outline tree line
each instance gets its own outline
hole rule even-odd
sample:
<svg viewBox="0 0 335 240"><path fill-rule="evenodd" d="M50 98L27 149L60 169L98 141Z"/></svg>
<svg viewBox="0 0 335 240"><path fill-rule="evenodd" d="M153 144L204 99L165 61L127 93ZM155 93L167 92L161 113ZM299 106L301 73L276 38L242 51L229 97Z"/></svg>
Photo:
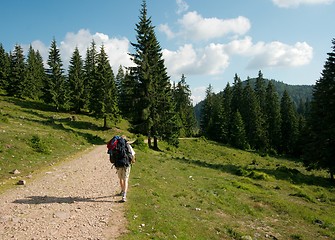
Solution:
<svg viewBox="0 0 335 240"><path fill-rule="evenodd" d="M310 169L325 169L329 171L332 180L334 180L335 166L335 46L335 39L332 39L332 52L329 53L320 78L313 87L312 101L300 101L299 106L295 105L286 89L280 98L272 81L265 82L261 70L253 86L248 79L244 85L239 76L235 74L233 86L228 83L224 90L216 95L210 84L206 91L206 97L201 108L200 125L201 134L216 141L241 149L247 149L259 151L264 153L279 154L302 158L306 167Z"/></svg>
<svg viewBox="0 0 335 240"><path fill-rule="evenodd" d="M78 113L84 112L104 120L103 127L108 128L108 122L116 123L121 118L127 118L131 123L133 132L148 136L148 145L158 149L158 140L162 139L173 145L178 147L178 137L192 136L198 131L189 87L186 82L186 77L182 74L180 82L171 84L162 55L162 50L155 34L151 19L147 14L146 0L142 0L139 21L136 25L136 42L131 43L135 51L129 54L135 66L125 68L120 66L115 77L103 45L98 49L93 40L87 50L85 60L80 54L78 48L74 49L67 73L64 69L60 53L55 39L52 40L47 61L47 67L44 66L41 54L30 46L26 58L21 46L17 43L12 52L7 53L0 43L0 91L9 96L37 100L51 105L58 111L74 111ZM260 71L253 87L249 81L244 86L236 73L233 86L227 85L223 92L214 95L211 85L207 89L200 120L200 134L208 138L242 149L250 149L268 153L282 154L303 157L305 165L310 169L328 169L333 180L335 169L335 39L332 39L333 51L329 53L320 78L315 85L311 102L301 103L297 109L286 90L280 99L272 81L266 84Z"/></svg>
<svg viewBox="0 0 335 240"><path fill-rule="evenodd" d="M129 53L135 65L127 68L120 66L115 77L103 44L98 52L98 48L93 40L87 49L85 60L80 54L79 49L75 47L66 73L59 49L54 38L51 43L47 61L47 67L44 66L41 54L30 46L26 58L21 46L17 43L12 52L7 53L0 43L0 90L6 95L16 97L41 101L54 107L56 111L73 111L77 113L87 113L99 119L103 119L105 128L109 127L109 123L116 123L122 118L126 118L131 122L133 131L148 137L150 146L153 138L153 147L157 148L158 139L162 139L173 145L178 146L178 136L192 136L196 130L196 122L191 97L191 92L184 75L178 83L171 83L162 56L162 51L155 34L151 19L147 14L147 3L143 0L138 24L136 24L136 35L137 42L131 43L134 49L134 53Z"/></svg>

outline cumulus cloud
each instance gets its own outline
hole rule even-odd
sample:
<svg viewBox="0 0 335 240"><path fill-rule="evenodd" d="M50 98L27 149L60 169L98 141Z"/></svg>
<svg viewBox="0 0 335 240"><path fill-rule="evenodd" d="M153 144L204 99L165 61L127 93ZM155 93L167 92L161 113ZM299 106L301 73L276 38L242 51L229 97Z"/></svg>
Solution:
<svg viewBox="0 0 335 240"><path fill-rule="evenodd" d="M177 14L181 14L183 12L187 11L189 7L189 6L185 1L181 0L176 0L177 8Z"/></svg>
<svg viewBox="0 0 335 240"><path fill-rule="evenodd" d="M313 54L313 48L305 42L298 42L292 46L276 41L265 44L261 42L256 44L252 49L251 47L251 52L255 53L248 65L248 68L257 69L269 67L297 67L302 66L308 64L312 60Z"/></svg>
<svg viewBox="0 0 335 240"><path fill-rule="evenodd" d="M169 24L162 24L158 26L158 30L164 33L165 33L165 34L169 40L170 39L171 39L175 37L175 33L172 31L168 25Z"/></svg>
<svg viewBox="0 0 335 240"><path fill-rule="evenodd" d="M272 2L276 5L280 7L287 8L293 7L297 7L300 5L309 5L326 4L330 4L334 2L334 0L272 0Z"/></svg>
<svg viewBox="0 0 335 240"><path fill-rule="evenodd" d="M181 31L184 36L188 39L199 40L207 40L222 37L228 34L233 34L242 35L249 31L251 25L249 19L242 16L232 19L207 18L202 17L201 15L194 11L195 12L188 12L178 21L181 27Z"/></svg>
<svg viewBox="0 0 335 240"><path fill-rule="evenodd" d="M89 48L93 40L95 41L97 48L98 53L102 45L104 45L105 51L109 58L110 63L113 69L113 71L117 71L120 65L126 66L130 66L134 63L130 59L128 54L130 44L128 38L111 38L107 35L102 33L98 33L92 34L89 30L85 29L81 29L76 33L71 32L67 33L64 39L59 42L56 38L56 40L61 56L63 63L65 69L67 69L72 55L76 47L77 47L83 59L85 59L86 55L87 48ZM36 40L31 43L32 47L40 52L42 56L45 63L46 64L48 57L50 45L46 46L42 41Z"/></svg>
<svg viewBox="0 0 335 240"><path fill-rule="evenodd" d="M213 39L227 36L228 34L239 35L243 35L248 32L251 26L250 20L245 17L241 16L231 19L205 18L196 12L194 11L184 14L182 18L178 20L180 30L174 33L168 25L164 24L159 26L159 30L163 32L170 38L177 36L182 37L186 40L196 41L203 40L209 40Z"/></svg>
<svg viewBox="0 0 335 240"><path fill-rule="evenodd" d="M217 44L211 44L203 48L196 49L190 44L186 44L183 46L179 47L179 49L175 51L171 51L166 49L163 50L163 55L169 74L176 77L182 74L191 75L203 75L207 74L211 75L215 75L223 72L225 68L229 65L229 57L223 50L223 45Z"/></svg>
<svg viewBox="0 0 335 240"><path fill-rule="evenodd" d="M109 58L110 63L114 71L120 66L118 65L129 66L132 64L128 54L130 44L128 38L111 38L107 35L103 33L99 33L91 34L89 30L85 29L81 29L76 33L71 32L66 34L65 39L61 43L59 47L62 55L62 59L67 62L69 61L75 48L78 47L79 51L83 58L85 58L87 49L91 44L92 40L94 40L97 46L98 53L102 44Z"/></svg>
<svg viewBox="0 0 335 240"><path fill-rule="evenodd" d="M163 55L169 74L175 77L181 76L181 74L192 75L221 75L229 65L231 58L235 55L245 57L248 61L247 66L241 66L241 68L262 69L269 67L298 67L308 64L312 60L313 54L313 48L305 42L298 42L293 45L289 45L281 42L276 41L268 43L261 42L253 43L252 38L248 36L244 37L246 38L234 40L226 44L216 44L212 43L202 48L195 49L192 44L186 44L180 47L175 51L164 49L163 51Z"/></svg>

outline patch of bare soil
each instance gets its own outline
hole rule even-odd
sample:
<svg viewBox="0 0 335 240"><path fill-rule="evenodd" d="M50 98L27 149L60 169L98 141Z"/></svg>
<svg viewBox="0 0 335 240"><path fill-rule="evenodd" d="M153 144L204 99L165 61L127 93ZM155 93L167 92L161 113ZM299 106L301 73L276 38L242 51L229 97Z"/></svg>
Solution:
<svg viewBox="0 0 335 240"><path fill-rule="evenodd" d="M72 160L61 164L42 174L33 181L26 178L26 185L15 188L6 192L0 196L0 239L5 240L10 239L25 240L50 239L48 240L61 239L101 239L115 239L126 231L126 220L124 214L124 203L119 202L121 197L116 195L120 190L115 168L111 170L111 166L106 153L106 145L93 147L95 148Z"/></svg>

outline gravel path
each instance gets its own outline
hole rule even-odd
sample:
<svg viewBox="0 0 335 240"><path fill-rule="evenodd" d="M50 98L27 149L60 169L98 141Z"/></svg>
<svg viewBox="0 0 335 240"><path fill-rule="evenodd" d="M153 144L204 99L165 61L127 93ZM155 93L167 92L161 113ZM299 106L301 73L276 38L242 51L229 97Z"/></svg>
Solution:
<svg viewBox="0 0 335 240"><path fill-rule="evenodd" d="M47 172L44 172L34 180L26 179L27 183L23 186L19 186L0 195L0 240L15 239L19 240L56 239L102 239L115 239L126 231L125 225L126 221L124 214L124 203L120 203L120 197L115 195L120 191L117 177L116 170L111 168L106 151L106 145L93 147L95 148L71 160L54 167Z"/></svg>

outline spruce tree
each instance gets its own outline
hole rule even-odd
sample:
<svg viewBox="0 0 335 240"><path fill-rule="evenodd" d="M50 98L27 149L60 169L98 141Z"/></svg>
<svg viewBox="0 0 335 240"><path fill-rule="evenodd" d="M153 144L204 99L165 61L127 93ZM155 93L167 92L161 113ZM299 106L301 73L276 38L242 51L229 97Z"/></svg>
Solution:
<svg viewBox="0 0 335 240"><path fill-rule="evenodd" d="M126 72L120 83L120 89L118 101L119 108L123 117L127 119L135 119L134 113L136 113L135 107L136 93L136 83L129 74L130 73Z"/></svg>
<svg viewBox="0 0 335 240"><path fill-rule="evenodd" d="M23 97L25 74L26 67L25 64L25 60L22 47L20 45L16 44L13 52L10 56L10 71L8 77L8 83L6 87L7 94L10 96Z"/></svg>
<svg viewBox="0 0 335 240"><path fill-rule="evenodd" d="M233 119L232 123L231 128L230 142L232 146L243 150L248 148L248 146L246 136L244 123L241 115L239 111L237 110L233 115Z"/></svg>
<svg viewBox="0 0 335 240"><path fill-rule="evenodd" d="M70 62L68 74L69 88L70 94L70 105L73 110L77 113L80 113L81 111L84 107L86 102L85 95L85 82L83 66L83 61L78 48L76 47L74 51L70 60Z"/></svg>
<svg viewBox="0 0 335 240"><path fill-rule="evenodd" d="M43 94L42 89L43 91L43 84L45 80L45 74L42 57L39 52L34 50L30 44L30 46L28 52L26 66L26 72L25 79L24 83L25 87L23 90L23 96L33 99L41 99L41 98Z"/></svg>
<svg viewBox="0 0 335 240"><path fill-rule="evenodd" d="M233 118L232 107L231 108L232 103L232 99L233 95L232 88L228 82L223 92L223 102L222 106L224 106L222 114L222 119L221 124L222 122L221 131L221 136L220 138L223 143L229 143L230 139L231 131L231 123L233 122Z"/></svg>
<svg viewBox="0 0 335 240"><path fill-rule="evenodd" d="M50 46L48 60L47 62L49 67L47 70L47 76L46 81L44 85L44 98L46 103L50 103L55 105L57 111L68 108L69 99L68 92L68 83L66 80L64 73L63 64L61 58L59 49L57 48L57 44L55 39L53 39Z"/></svg>
<svg viewBox="0 0 335 240"><path fill-rule="evenodd" d="M192 104L191 95L191 91L188 84L186 82L186 78L184 74L183 73L181 79L174 88L174 100L176 103L176 111L178 114L180 125L180 136L183 137L189 137L194 135L196 130L196 123L194 110Z"/></svg>
<svg viewBox="0 0 335 240"><path fill-rule="evenodd" d="M120 65L117 73L115 81L116 83L116 88L119 96L121 95L122 87L122 83L124 82L125 74L125 73L122 66Z"/></svg>
<svg viewBox="0 0 335 240"><path fill-rule="evenodd" d="M308 134L305 152L304 153L304 160L307 167L311 169L324 169L329 171L331 178L334 183L335 163L335 37L332 40L332 52L327 53L328 56L321 74L320 78L316 83L314 87L313 98L311 102L310 113L308 120Z"/></svg>
<svg viewBox="0 0 335 240"><path fill-rule="evenodd" d="M256 79L255 86L255 91L261 110L262 114L264 114L266 106L266 87L265 80L263 77L263 73L259 69L258 76Z"/></svg>
<svg viewBox="0 0 335 240"><path fill-rule="evenodd" d="M135 88L133 92L136 93L134 101L134 113L132 121L136 130L148 136L148 143L151 147L151 139L154 138L154 148L158 148L157 144L158 138L162 138L175 145L178 143L177 135L178 131L176 122L177 120L170 82L162 55L162 51L158 42L152 25L151 18L147 16L146 0L143 0L141 9L139 22L136 26L137 37L137 43L131 43L136 52L130 55L136 67L130 67L130 76L134 84Z"/></svg>
<svg viewBox="0 0 335 240"><path fill-rule="evenodd" d="M297 141L298 133L298 121L296 111L294 105L294 104L287 91L285 90L281 100L281 150L283 153L293 155L295 152L295 145Z"/></svg>
<svg viewBox="0 0 335 240"><path fill-rule="evenodd" d="M0 44L0 89L4 90L7 88L8 84L8 78L10 70L10 59L8 54L3 47L1 43Z"/></svg>
<svg viewBox="0 0 335 240"><path fill-rule="evenodd" d="M265 114L266 124L265 124L268 136L269 142L269 147L277 151L280 149L281 137L281 121L280 108L279 97L274 85L271 81L268 84L266 91L266 97L265 99L266 103L265 110Z"/></svg>
<svg viewBox="0 0 335 240"><path fill-rule="evenodd" d="M232 96L231 109L232 113L236 113L234 112L239 111L241 114L241 109L243 105L243 89L242 82L240 78L236 73L234 77L234 82L232 92Z"/></svg>
<svg viewBox="0 0 335 240"><path fill-rule="evenodd" d="M86 57L84 63L84 88L85 86L83 99L85 100L85 107L89 107L91 97L91 93L93 86L94 81L96 80L97 64L98 54L96 49L96 45L93 39L90 46L87 50L86 53Z"/></svg>
<svg viewBox="0 0 335 240"><path fill-rule="evenodd" d="M265 150L268 144L268 140L263 127L263 121L260 106L255 93L249 82L248 82L243 91L243 103L241 107L241 113L245 127L246 132L247 140L251 148L258 150Z"/></svg>
<svg viewBox="0 0 335 240"><path fill-rule="evenodd" d="M212 116L214 105L214 96L213 89L211 85L209 85L206 90L206 96L204 100L203 99L203 103L201 111L200 126L201 134L209 138L210 138L211 130L211 129L213 125L213 114Z"/></svg>
<svg viewBox="0 0 335 240"><path fill-rule="evenodd" d="M117 104L117 94L115 82L114 74L109 62L108 57L104 49L104 47L102 44L98 58L96 73L96 78L92 86L91 96L90 103L90 110L96 118L103 118L104 121L103 126L104 128L108 128L108 120L112 120L115 124L119 119L119 110Z"/></svg>

